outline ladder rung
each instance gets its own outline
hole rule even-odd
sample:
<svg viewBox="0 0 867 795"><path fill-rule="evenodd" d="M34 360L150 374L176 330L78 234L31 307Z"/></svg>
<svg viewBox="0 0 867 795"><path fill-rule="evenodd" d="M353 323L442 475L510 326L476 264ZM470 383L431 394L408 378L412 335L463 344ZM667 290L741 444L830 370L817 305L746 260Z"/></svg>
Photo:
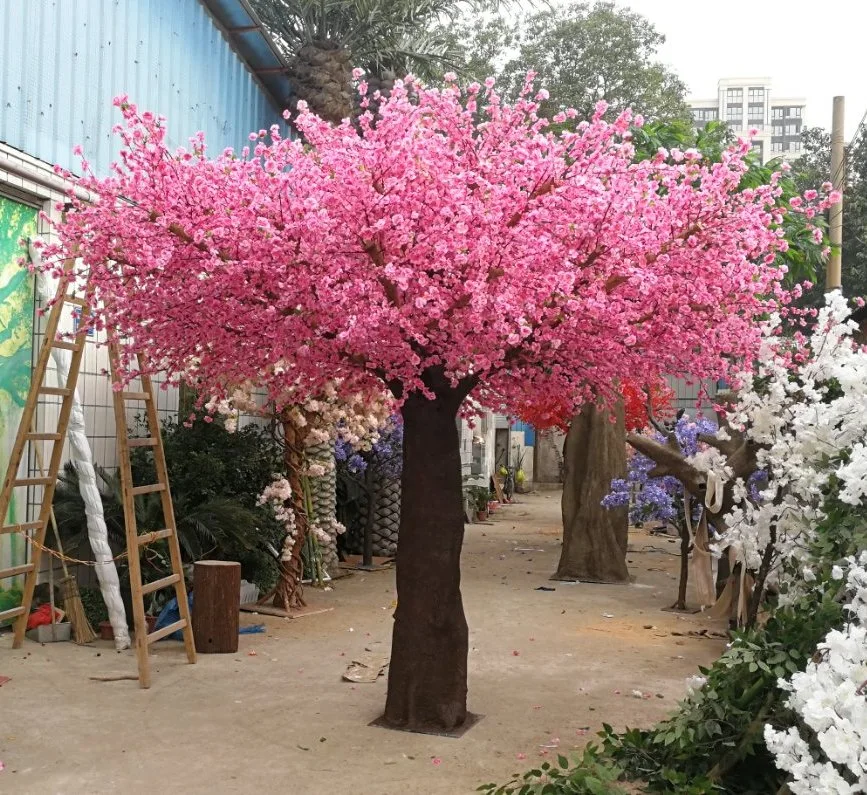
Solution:
<svg viewBox="0 0 867 795"><path fill-rule="evenodd" d="M176 574L173 574L168 576L143 585L141 591L142 595L146 595L153 592L173 585L180 580L180 575Z"/></svg>
<svg viewBox="0 0 867 795"><path fill-rule="evenodd" d="M138 536L137 540L138 546L144 546L164 538L170 537L174 532L170 529L163 529L161 530L144 533Z"/></svg>
<svg viewBox="0 0 867 795"><path fill-rule="evenodd" d="M54 482L52 478L44 477L37 478L33 478L17 479L12 482L13 487L44 485L49 485Z"/></svg>
<svg viewBox="0 0 867 795"><path fill-rule="evenodd" d="M34 563L29 563L31 564L22 565L6 569L0 569L0 580L9 578L30 572L34 567Z"/></svg>
<svg viewBox="0 0 867 795"><path fill-rule="evenodd" d="M25 611L24 606L20 606L4 611L0 612L0 623L6 620L22 615Z"/></svg>
<svg viewBox="0 0 867 795"><path fill-rule="evenodd" d="M151 437L147 438L139 437L133 437L128 439L128 447L141 447L156 446L158 443L158 439Z"/></svg>
<svg viewBox="0 0 867 795"><path fill-rule="evenodd" d="M164 491L165 489L165 484L161 483L155 483L131 488L133 496L136 496L149 493Z"/></svg>
<svg viewBox="0 0 867 795"><path fill-rule="evenodd" d="M78 343L56 340L51 343L52 347L66 350L75 351L79 351L81 347Z"/></svg>
<svg viewBox="0 0 867 795"><path fill-rule="evenodd" d="M35 530L41 528L42 523L38 521L34 522L24 523L0 527L0 534L4 534L16 532L24 532L28 530Z"/></svg>
<svg viewBox="0 0 867 795"><path fill-rule="evenodd" d="M150 400L150 393L146 392L122 391L120 394L122 399L129 400L140 400L145 401Z"/></svg>
<svg viewBox="0 0 867 795"><path fill-rule="evenodd" d="M28 433L26 436L27 439L34 440L58 441L62 438L60 433Z"/></svg>
<svg viewBox="0 0 867 795"><path fill-rule="evenodd" d="M180 620L152 633L147 636L147 643L150 644L155 642L174 633L176 631L183 629L188 625L185 619L180 619Z"/></svg>
<svg viewBox="0 0 867 795"><path fill-rule="evenodd" d="M88 306L88 302L86 299L78 297L68 294L64 295L64 300L69 303L75 304L79 306L84 307Z"/></svg>
<svg viewBox="0 0 867 795"><path fill-rule="evenodd" d="M47 395L57 395L65 397L72 394L72 390L67 388L59 387L47 387L41 386L38 390L40 394Z"/></svg>

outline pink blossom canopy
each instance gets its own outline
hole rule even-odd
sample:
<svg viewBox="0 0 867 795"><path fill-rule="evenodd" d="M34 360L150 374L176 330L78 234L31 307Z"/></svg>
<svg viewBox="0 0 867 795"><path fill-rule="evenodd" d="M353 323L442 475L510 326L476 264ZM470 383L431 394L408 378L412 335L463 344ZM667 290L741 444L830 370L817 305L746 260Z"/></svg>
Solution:
<svg viewBox="0 0 867 795"><path fill-rule="evenodd" d="M167 149L165 121L118 99L126 123L116 128L126 147L110 178L84 177L78 184L99 197L93 205L77 201L61 228L55 258L77 249L104 304L99 318L113 333L143 347L152 366L179 374L194 366L198 380L216 391L227 383L262 382L275 396L300 380L312 390L334 377L355 381L377 375L400 395L432 387L426 375L436 371L452 383L479 384L475 397L494 409L553 390L580 402L592 393L607 392L624 375L639 383L654 382L660 373L722 374L724 363L750 355L760 338L754 320L780 292L773 254L786 244L777 228L776 186L739 191L748 144L742 141L712 165L695 152L661 152L652 160L634 164L627 112L611 124L600 119L605 106L576 132L550 133L527 92L511 106L485 87L424 89L406 80L372 114L334 128L303 109L296 123L304 141L281 138L277 127L251 135L252 145L239 156L230 150L208 160L201 133L186 151Z"/></svg>

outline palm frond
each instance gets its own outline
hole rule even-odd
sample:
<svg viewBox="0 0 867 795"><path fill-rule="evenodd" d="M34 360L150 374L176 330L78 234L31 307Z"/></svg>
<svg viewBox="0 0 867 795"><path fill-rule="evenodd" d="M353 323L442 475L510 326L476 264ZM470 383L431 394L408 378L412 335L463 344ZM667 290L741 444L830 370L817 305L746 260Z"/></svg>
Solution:
<svg viewBox="0 0 867 795"><path fill-rule="evenodd" d="M343 49L351 51L353 64L376 70L408 67L415 71L422 69L427 62L451 60L450 46L429 31L443 26L461 10L496 10L501 7L516 4L516 0L251 0L251 5L288 59L294 57L303 46L311 44L330 49Z"/></svg>

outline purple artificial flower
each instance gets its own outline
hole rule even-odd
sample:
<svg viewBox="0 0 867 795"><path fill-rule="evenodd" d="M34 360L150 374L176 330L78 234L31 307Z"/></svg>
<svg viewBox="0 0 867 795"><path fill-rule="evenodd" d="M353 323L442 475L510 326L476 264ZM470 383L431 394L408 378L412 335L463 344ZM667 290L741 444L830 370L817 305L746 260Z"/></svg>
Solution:
<svg viewBox="0 0 867 795"><path fill-rule="evenodd" d="M684 518L684 493L682 485L674 476L667 476L650 478L649 473L656 465L653 460L636 452L630 457L626 479L612 479L611 492L601 501L604 507L610 508L630 506L629 520L633 523L656 521L678 525ZM716 423L704 417L691 418L683 415L675 424L673 431L681 449L688 457L698 452L700 444L699 434L711 435L717 431ZM692 520L698 521L701 510L700 500L693 500L692 505ZM666 437L657 433L654 438L661 443L667 443Z"/></svg>

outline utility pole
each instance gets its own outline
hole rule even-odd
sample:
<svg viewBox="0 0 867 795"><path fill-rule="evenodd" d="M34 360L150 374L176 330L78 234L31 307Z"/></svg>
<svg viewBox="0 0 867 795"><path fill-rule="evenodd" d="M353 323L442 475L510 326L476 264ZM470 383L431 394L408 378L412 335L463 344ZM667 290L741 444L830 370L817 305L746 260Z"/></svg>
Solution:
<svg viewBox="0 0 867 795"><path fill-rule="evenodd" d="M831 179L833 188L842 194L845 182L844 151L844 113L845 97L836 95L833 99L833 108L831 142ZM842 288L841 275L843 205L842 200L830 208L829 219L829 229L832 252L828 262L826 274L826 291Z"/></svg>

